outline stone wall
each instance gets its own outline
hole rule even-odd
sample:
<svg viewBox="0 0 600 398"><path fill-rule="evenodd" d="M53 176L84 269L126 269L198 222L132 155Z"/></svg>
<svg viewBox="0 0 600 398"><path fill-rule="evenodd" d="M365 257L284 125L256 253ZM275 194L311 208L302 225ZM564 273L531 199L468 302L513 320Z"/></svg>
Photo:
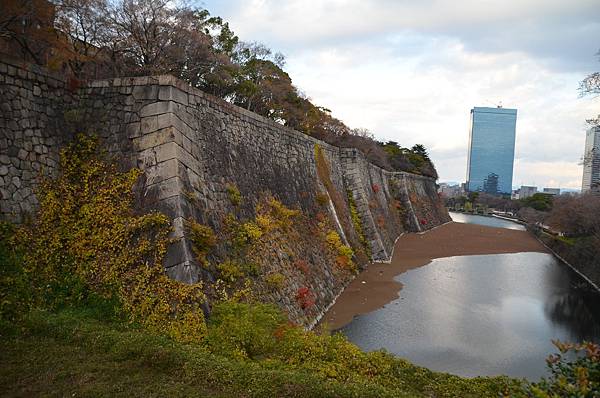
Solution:
<svg viewBox="0 0 600 398"><path fill-rule="evenodd" d="M186 232L186 220L194 220L221 231L226 215L234 215L237 220L253 219L257 205L265 195L271 195L288 207L300 209L309 219L324 211L318 195L328 195L325 211L344 242L353 247L356 253L370 253L373 260L386 261L391 255L395 239L404 231L420 231L448 221L449 217L439 200L434 179L407 173L389 172L369 163L360 151L335 147L204 93L170 76L122 78L91 82L80 87L39 69L2 60L0 67L1 122L0 126L2 215L13 221L21 221L24 214L36 208L35 192L38 175L55 173L59 149L81 128L100 136L105 147L124 168L137 167L145 171L139 194L139 206L146 210L159 210L172 218L175 243L170 246L164 264L168 275L183 282L214 281L215 275L198 265ZM319 269L309 278L287 270L287 295L270 294L271 300L286 309L294 320L307 325L314 322L349 281L349 274L336 272L325 249L313 249L310 244L311 237L308 232L298 238L298 245L285 249L298 258L305 250L309 265ZM296 288L306 285L318 292L315 309L309 314L303 313L290 297ZM275 251L267 257L280 271L289 266L290 255ZM216 261L226 257L226 247L219 245L210 256ZM239 191L243 200L235 204L229 195L232 188ZM368 257L356 258L361 266L366 265Z"/></svg>
<svg viewBox="0 0 600 398"><path fill-rule="evenodd" d="M64 114L73 100L73 92L67 88L67 83L61 75L50 72L36 66L3 59L0 63L0 209L2 217L14 222L20 222L34 211L38 204L34 192L43 176L51 176L56 170L59 158L59 148L71 139L64 129Z"/></svg>

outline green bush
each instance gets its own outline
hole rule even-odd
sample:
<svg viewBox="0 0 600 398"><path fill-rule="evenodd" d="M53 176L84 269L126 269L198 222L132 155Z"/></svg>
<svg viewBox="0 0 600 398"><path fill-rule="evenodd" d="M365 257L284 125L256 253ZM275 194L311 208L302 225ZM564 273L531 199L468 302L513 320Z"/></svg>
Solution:
<svg viewBox="0 0 600 398"><path fill-rule="evenodd" d="M318 192L316 196L316 201L320 206L324 206L329 203L329 197L326 193L322 192Z"/></svg>
<svg viewBox="0 0 600 398"><path fill-rule="evenodd" d="M276 272L268 274L265 278L265 281L270 288L276 290L276 289L280 289L283 285L285 280L285 276L283 274Z"/></svg>
<svg viewBox="0 0 600 398"><path fill-rule="evenodd" d="M252 359L263 358L273 353L277 345L274 335L275 330L287 321L286 317L274 306L262 304L249 305L230 301L220 303L214 306L209 323L209 331L206 343L211 351L218 354L239 359Z"/></svg>
<svg viewBox="0 0 600 398"><path fill-rule="evenodd" d="M356 265L352 260L354 253L351 247L343 244L339 235L336 231L330 230L325 237L326 241L330 246L337 254L336 263L341 267L346 267L350 269L355 272L357 270Z"/></svg>
<svg viewBox="0 0 600 398"><path fill-rule="evenodd" d="M366 353L350 342L342 334L328 335L318 335L288 323L285 316L274 306L257 303L245 304L234 302L223 302L214 306L212 315L208 324L207 346L211 352L231 358L254 361L269 369L282 369L303 371L326 379L343 383L358 383L364 385L374 385L400 393L411 396L422 395L437 397L492 397L507 392L514 393L519 391L520 383L504 378L487 378L465 379L451 375L433 372L425 368L417 367L402 359L381 351Z"/></svg>
<svg viewBox="0 0 600 398"><path fill-rule="evenodd" d="M362 226L362 222L360 218L352 192L348 189L347 193L350 212L351 217L354 228L358 235L360 242L367 257L370 258L371 254L371 250L368 242L364 233Z"/></svg>

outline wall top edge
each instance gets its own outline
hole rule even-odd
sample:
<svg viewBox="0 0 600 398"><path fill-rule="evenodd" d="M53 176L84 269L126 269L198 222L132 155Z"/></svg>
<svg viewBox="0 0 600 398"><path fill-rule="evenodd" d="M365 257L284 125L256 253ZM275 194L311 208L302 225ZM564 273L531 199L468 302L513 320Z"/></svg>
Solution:
<svg viewBox="0 0 600 398"><path fill-rule="evenodd" d="M30 72L36 75L54 79L63 83L66 83L67 81L65 74L57 71L53 71L39 65L24 61L16 59L9 55L4 53L0 53L0 62L25 71Z"/></svg>
<svg viewBox="0 0 600 398"><path fill-rule="evenodd" d="M355 148L338 147L286 126L248 110L235 105L192 86L180 79L172 75L158 75L153 76L119 77L97 80L91 80L82 82L81 88L100 88L157 85L174 87L189 95L195 95L229 112L249 118L256 122L280 129L283 132L296 138L311 142L324 148L331 152L349 155L353 157L359 157L365 162L389 176L404 176L436 182L435 178L402 171L390 171L382 168L369 161L361 151ZM49 70L41 66L15 59L4 53L0 53L0 62L39 76L49 77L63 83L67 83L67 77L62 73Z"/></svg>
<svg viewBox="0 0 600 398"><path fill-rule="evenodd" d="M358 156L362 157L365 162L378 169L389 176L405 176L422 179L435 182L435 178L413 173L401 171L390 171L382 168L367 160L365 155L359 150L355 148L350 148L338 147L286 126L280 124L275 121L228 102L222 99L207 93L199 89L172 75L159 75L155 76L128 77L120 78L113 78L101 80L96 80L88 82L88 87L134 86L141 85L155 85L175 87L185 93L198 96L218 106L226 109L231 112L239 114L252 119L258 122L280 129L286 133L301 139L311 141L315 144L327 148L332 152L351 153L353 157Z"/></svg>

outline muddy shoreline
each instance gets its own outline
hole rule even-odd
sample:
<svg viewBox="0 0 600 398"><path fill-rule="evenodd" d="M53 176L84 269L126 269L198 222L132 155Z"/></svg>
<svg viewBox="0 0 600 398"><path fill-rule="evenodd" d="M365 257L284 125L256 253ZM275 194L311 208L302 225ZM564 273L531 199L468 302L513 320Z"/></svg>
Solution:
<svg viewBox="0 0 600 398"><path fill-rule="evenodd" d="M321 319L321 324L326 323L328 330L336 330L348 324L354 316L370 312L379 308L399 297L402 284L393 279L398 275L407 271L427 264L437 258L468 255L495 254L525 252L548 252L546 248L528 232L463 223L451 222L421 234L412 233L404 235L397 240L392 260L389 264L371 263L366 270L360 273L338 298L336 302Z"/></svg>

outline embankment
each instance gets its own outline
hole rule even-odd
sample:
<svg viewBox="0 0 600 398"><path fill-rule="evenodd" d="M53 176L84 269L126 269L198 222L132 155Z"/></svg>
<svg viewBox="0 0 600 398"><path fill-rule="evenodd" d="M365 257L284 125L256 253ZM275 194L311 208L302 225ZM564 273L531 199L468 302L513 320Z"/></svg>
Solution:
<svg viewBox="0 0 600 398"><path fill-rule="evenodd" d="M557 257L578 273L592 285L595 289L600 290L600 261L596 248L597 244L592 237L575 240L562 239L544 232L540 232L538 237L543 244Z"/></svg>
<svg viewBox="0 0 600 398"><path fill-rule="evenodd" d="M193 221L207 225L219 234L231 218L241 222L255 219L258 206L266 196L272 196L288 207L300 210L310 225L296 230L293 237L280 236L256 259L258 270L254 281L264 300L275 303L287 311L293 321L308 325L318 318L353 277L351 270L335 266L335 254L311 225L326 222L355 253L355 262L364 267L369 260L388 261L396 239L402 232L426 230L448 221L449 217L438 196L434 179L408 173L386 171L368 162L359 150L332 146L195 89L171 76L123 78L88 82L75 81L38 67L0 58L0 207L2 218L18 223L35 214L37 203L35 192L42 177L56 175L60 150L78 131L92 132L101 138L104 148L124 169L137 167L145 172L138 189L138 207L144 211L158 210L172 219L174 243L170 246L164 262L167 274L187 284L201 280L212 283L219 277L212 269L201 266L192 247L186 222ZM220 241L207 257L212 264L226 261L230 247ZM298 301L300 291L310 291L315 305L305 306ZM281 283L268 288L265 277L275 274Z"/></svg>

